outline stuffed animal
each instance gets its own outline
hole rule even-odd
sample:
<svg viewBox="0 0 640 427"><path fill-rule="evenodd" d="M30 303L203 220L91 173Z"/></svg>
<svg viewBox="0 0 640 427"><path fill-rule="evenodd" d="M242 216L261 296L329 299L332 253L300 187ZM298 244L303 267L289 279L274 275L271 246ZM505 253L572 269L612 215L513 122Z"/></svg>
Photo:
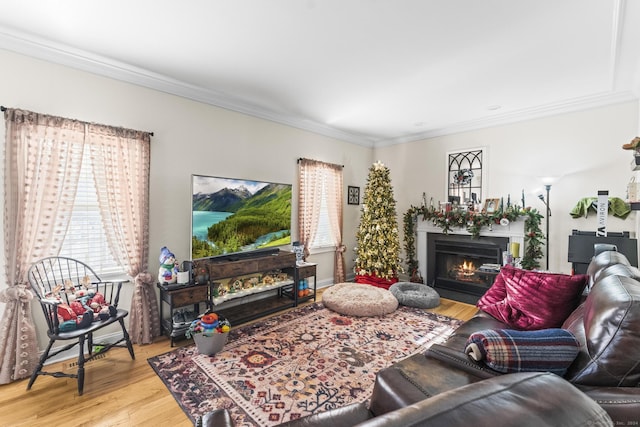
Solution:
<svg viewBox="0 0 640 427"><path fill-rule="evenodd" d="M166 246L161 248L159 259L161 265L159 269L158 279L159 283L166 283L171 284L176 283L177 279L178 268L178 264L176 261L175 256Z"/></svg>
<svg viewBox="0 0 640 427"><path fill-rule="evenodd" d="M93 321L94 317L92 312L86 312L80 316L68 305L64 303L57 305L57 314L59 322L59 331L66 332L89 327Z"/></svg>
<svg viewBox="0 0 640 427"><path fill-rule="evenodd" d="M93 288L87 286L91 286L90 279L86 276L81 282L80 287L75 288L71 282L65 283L65 288L68 293L69 306L78 316L82 316L86 313L92 313L92 321L101 320L106 320L110 317L115 317L117 314L117 309L112 305L106 301L104 295L98 292Z"/></svg>

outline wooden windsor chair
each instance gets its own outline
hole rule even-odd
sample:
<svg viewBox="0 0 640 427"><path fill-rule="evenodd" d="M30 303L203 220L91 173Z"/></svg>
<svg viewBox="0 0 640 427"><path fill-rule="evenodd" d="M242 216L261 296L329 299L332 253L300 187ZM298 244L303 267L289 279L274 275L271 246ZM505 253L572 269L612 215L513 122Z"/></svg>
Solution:
<svg viewBox="0 0 640 427"><path fill-rule="evenodd" d="M85 368L85 363L100 355L114 347L126 347L132 359L135 359L134 349L123 319L128 315L128 311L118 307L122 284L129 280L109 281L102 281L89 266L80 261L65 257L48 257L34 263L28 270L28 280L41 305L47 325L49 342L29 380L26 390L30 390L38 375L49 375L57 378L62 377L77 378L78 395L83 395ZM74 320L75 324L62 320L59 315L60 310L67 310L72 306L78 295L93 294L103 295L106 309L99 314L92 312L88 315L83 315L82 320ZM75 373L45 371L45 361L78 345L77 369ZM123 336L112 343L105 344L98 352L94 352L93 333L116 322L120 324ZM52 349L56 341L73 341L59 348ZM85 344L87 348L88 355L85 355ZM93 295L95 300L100 300Z"/></svg>

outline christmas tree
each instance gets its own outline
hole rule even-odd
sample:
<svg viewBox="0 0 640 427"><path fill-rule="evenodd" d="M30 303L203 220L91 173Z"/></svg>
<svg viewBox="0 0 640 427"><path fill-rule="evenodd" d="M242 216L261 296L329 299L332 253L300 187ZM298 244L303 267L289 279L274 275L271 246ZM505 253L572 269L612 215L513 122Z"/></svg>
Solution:
<svg viewBox="0 0 640 427"><path fill-rule="evenodd" d="M355 261L356 282L372 284L380 287L387 288L393 283L397 282L397 274L401 268L401 261L399 257L399 242L396 209L396 205L391 184L389 170L385 165L378 161L370 167L363 199L360 224L357 233L357 257Z"/></svg>

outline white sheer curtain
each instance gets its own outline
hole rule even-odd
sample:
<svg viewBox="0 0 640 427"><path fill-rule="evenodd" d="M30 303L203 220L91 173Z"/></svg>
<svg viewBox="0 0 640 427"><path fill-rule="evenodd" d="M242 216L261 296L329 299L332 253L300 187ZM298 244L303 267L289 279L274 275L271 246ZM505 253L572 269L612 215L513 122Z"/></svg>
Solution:
<svg viewBox="0 0 640 427"><path fill-rule="evenodd" d="M340 283L345 281L345 266L344 257L345 247L342 242L343 214L343 166L307 159L299 159L299 237L305 248L305 255L307 255L309 245L314 241L320 214L321 197L324 189L324 196L326 201L327 211L332 237L335 243L334 270L334 283Z"/></svg>
<svg viewBox="0 0 640 427"><path fill-rule="evenodd" d="M26 276L29 265L44 257L58 255L66 234L73 209L85 147L90 147L100 201L104 208L101 215L110 240L109 244L114 256L132 275L146 268L148 248L148 208L149 134L141 132L90 124L85 122L14 109L6 109L5 178L5 199L4 228L7 286L0 294L0 301L6 304L0 330L0 383L6 383L29 376L37 363L37 341L31 313L30 302L33 297Z"/></svg>

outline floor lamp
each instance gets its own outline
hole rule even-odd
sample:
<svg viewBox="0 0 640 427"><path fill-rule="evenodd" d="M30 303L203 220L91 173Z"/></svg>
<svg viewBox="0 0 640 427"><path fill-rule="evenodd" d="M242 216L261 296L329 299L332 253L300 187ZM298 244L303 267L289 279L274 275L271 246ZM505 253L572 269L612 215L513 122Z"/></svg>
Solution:
<svg viewBox="0 0 640 427"><path fill-rule="evenodd" d="M546 183L545 187L546 191L546 200L544 195L541 194L537 197L546 205L546 269L549 270L549 219L551 215L549 200L551 185Z"/></svg>

